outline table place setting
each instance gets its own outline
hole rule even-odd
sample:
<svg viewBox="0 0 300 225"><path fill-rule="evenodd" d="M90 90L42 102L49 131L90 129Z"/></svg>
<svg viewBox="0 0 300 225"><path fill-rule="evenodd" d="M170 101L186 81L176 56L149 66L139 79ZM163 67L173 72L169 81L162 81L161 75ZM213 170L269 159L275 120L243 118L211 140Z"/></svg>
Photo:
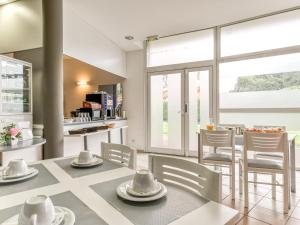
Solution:
<svg viewBox="0 0 300 225"><path fill-rule="evenodd" d="M4 222L0 225L73 225L75 222L75 215L72 210L65 207L55 206L52 201L48 196L44 195L37 195L26 200L24 204L23 204L19 213L9 218Z"/></svg>
<svg viewBox="0 0 300 225"><path fill-rule="evenodd" d="M133 180L131 180L124 182L117 187L116 192L117 190L117 195L123 199L135 202L147 202L157 200L167 195L167 189L165 185L161 183L156 180L151 172L151 171L144 169L137 171L133 178Z"/></svg>
<svg viewBox="0 0 300 225"><path fill-rule="evenodd" d="M78 156L74 159L72 160L71 165L71 166L79 168L86 168L98 166L102 164L103 164L103 160L95 155L88 151L81 151Z"/></svg>
<svg viewBox="0 0 300 225"><path fill-rule="evenodd" d="M38 175L39 172L38 169L37 169L33 167L28 167L27 163L22 159L14 159L9 162L8 166L1 170L0 179L0 184L4 184L16 182L26 180Z"/></svg>

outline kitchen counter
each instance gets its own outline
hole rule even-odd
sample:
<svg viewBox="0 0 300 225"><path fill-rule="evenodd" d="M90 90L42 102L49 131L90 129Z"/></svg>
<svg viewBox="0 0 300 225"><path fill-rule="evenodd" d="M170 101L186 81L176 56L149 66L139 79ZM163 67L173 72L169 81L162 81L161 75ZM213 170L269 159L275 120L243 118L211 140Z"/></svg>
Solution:
<svg viewBox="0 0 300 225"><path fill-rule="evenodd" d="M110 119L106 120L97 120L86 122L76 122L64 123L64 126L68 126L81 125L90 125L90 124L94 125L99 123L104 124L108 124L114 122L122 121L126 121L126 119Z"/></svg>
<svg viewBox="0 0 300 225"><path fill-rule="evenodd" d="M11 146L4 145L0 146L0 164L3 166L7 165L12 159L18 159L22 158L23 159L27 162L32 162L40 160L44 159L43 158L43 145L46 143L46 139L42 138L34 138L31 140L20 141L17 145Z"/></svg>
<svg viewBox="0 0 300 225"><path fill-rule="evenodd" d="M127 129L128 125L126 119L113 119L109 120L101 120L85 122L81 122L65 123L64 126L64 156L70 156L79 154L80 151L87 150L97 154L101 153L101 142L113 143L120 144L127 144ZM114 123L114 127L112 128L100 130L93 132L81 134L69 134L69 130L77 130L79 129L95 127L107 125Z"/></svg>
<svg viewBox="0 0 300 225"><path fill-rule="evenodd" d="M0 152L5 152L18 150L22 150L28 148L36 147L42 145L46 143L46 139L42 138L34 138L31 140L19 141L17 145L12 145L14 146L8 145L1 145L0 148Z"/></svg>

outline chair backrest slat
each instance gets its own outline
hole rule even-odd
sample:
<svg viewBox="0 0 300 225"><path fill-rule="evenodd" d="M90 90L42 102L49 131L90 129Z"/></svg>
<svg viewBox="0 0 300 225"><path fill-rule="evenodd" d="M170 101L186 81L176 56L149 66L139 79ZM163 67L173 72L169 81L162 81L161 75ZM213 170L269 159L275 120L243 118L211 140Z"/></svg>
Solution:
<svg viewBox="0 0 300 225"><path fill-rule="evenodd" d="M124 165L132 169L135 169L136 167L136 160L137 154L136 150L129 147L125 145L119 144L106 143L102 142L101 145L101 156L105 159Z"/></svg>
<svg viewBox="0 0 300 225"><path fill-rule="evenodd" d="M244 147L245 151L269 152L284 152L285 150L285 143L288 139L287 138L287 133L265 133L247 132L248 131L244 132Z"/></svg>
<svg viewBox="0 0 300 225"><path fill-rule="evenodd" d="M177 185L187 188L210 200L218 202L221 201L222 192L221 187L222 182L220 173L212 170L202 165L192 162L185 160L172 157L164 156L159 156L149 155L149 167L153 173L156 178L160 181L168 182Z"/></svg>
<svg viewBox="0 0 300 225"><path fill-rule="evenodd" d="M233 135L234 137L234 132L231 130L214 130L212 131L201 129L200 132L202 144L203 146L220 147L231 147L235 144L233 144L234 140Z"/></svg>

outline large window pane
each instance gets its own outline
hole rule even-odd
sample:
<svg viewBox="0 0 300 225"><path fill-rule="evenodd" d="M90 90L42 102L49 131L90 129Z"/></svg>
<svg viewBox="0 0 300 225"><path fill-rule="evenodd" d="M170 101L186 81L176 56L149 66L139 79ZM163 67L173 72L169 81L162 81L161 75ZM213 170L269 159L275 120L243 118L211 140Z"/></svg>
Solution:
<svg viewBox="0 0 300 225"><path fill-rule="evenodd" d="M300 113L220 113L220 117L219 119L221 124L245 124L247 128L248 127L252 127L255 125L267 125L282 126L286 126L287 130L292 131L299 131L300 123Z"/></svg>
<svg viewBox="0 0 300 225"><path fill-rule="evenodd" d="M224 27L221 30L221 56L227 56L245 53L248 53L265 50L285 47L297 45L300 45L300 10L295 10L297 11L293 11L246 22Z"/></svg>
<svg viewBox="0 0 300 225"><path fill-rule="evenodd" d="M162 38L156 41L148 42L148 53L147 66L150 67L182 63L192 62L205 60L209 60L213 59L214 51L214 45L213 30L205 30L203 31L193 32L185 34Z"/></svg>
<svg viewBox="0 0 300 225"><path fill-rule="evenodd" d="M219 100L220 108L292 108L300 108L300 53L292 54L247 60L219 64L220 65L219 86Z"/></svg>

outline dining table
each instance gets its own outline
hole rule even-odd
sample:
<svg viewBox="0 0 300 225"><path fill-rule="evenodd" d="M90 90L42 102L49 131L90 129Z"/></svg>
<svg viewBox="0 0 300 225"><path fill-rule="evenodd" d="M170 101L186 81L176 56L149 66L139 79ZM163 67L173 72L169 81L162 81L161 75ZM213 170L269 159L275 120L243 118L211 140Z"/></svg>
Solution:
<svg viewBox="0 0 300 225"><path fill-rule="evenodd" d="M298 134L288 133L289 148L290 162L290 172L291 192L295 193L296 191L296 142L295 144L297 135ZM235 144L238 145L243 145L243 135L235 135Z"/></svg>
<svg viewBox="0 0 300 225"><path fill-rule="evenodd" d="M99 166L88 168L75 168L70 165L74 157L69 157L41 160L28 165L39 170L39 174L33 178L20 182L8 184L0 184L0 225L9 218L19 213L21 207L27 198L38 195L46 195L50 197L55 206L67 207L74 212L76 218L75 225L104 225L108 224L117 225L187 225L185 224L194 225L206 224L215 225L234 224L238 218L239 212L236 210L216 202L207 199L178 185L165 183L168 191L166 196L158 200L150 202L133 202L125 200L117 196L116 189L120 184L133 178L135 171L117 163L103 159L103 164Z"/></svg>

